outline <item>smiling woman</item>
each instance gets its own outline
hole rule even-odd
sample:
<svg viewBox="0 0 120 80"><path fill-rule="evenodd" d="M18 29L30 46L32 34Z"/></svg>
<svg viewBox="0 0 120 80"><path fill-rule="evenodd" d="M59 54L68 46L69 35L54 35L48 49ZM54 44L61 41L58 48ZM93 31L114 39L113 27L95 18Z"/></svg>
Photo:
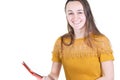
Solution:
<svg viewBox="0 0 120 80"><path fill-rule="evenodd" d="M44 77L40 80L58 80L59 75L61 68L62 64L65 74L66 80L114 80L114 67L113 62L114 58L112 48L111 48L109 39L97 29L97 27L94 21L94 17L93 16L88 2L86 1L88 0L67 0L66 4L65 5L65 10L68 27L68 32L58 38L55 43L52 53L52 66L51 71L48 76L42 76ZM39 77L35 77L39 80L41 79Z"/></svg>
<svg viewBox="0 0 120 80"><path fill-rule="evenodd" d="M66 11L65 9L66 13L67 19L69 23L74 30L79 30L77 29L83 28L86 21L86 18L84 12L83 7L81 3L77 3L71 2L72 3L68 3L66 7Z"/></svg>
<svg viewBox="0 0 120 80"><path fill-rule="evenodd" d="M115 80L120 80L120 54L119 56L120 50L120 39L118 35L120 34L119 27L120 26L119 21L120 17L119 4L119 0L87 0L90 3L91 9L87 9L89 8L87 2L83 2L86 0L47 0L0 0L0 57L0 61L1 65L0 68L0 80L36 80L36 77L31 75L21 64L23 60L29 65L32 70L41 75L45 77L49 74L50 79L55 76L59 80L80 80L88 78L104 80L110 80L105 78L106 74L112 75L111 78L112 78L114 73L112 72L113 68L112 69L113 64L111 64L114 60ZM101 69L105 70L110 69L109 73L101 73ZM92 10L95 20L94 22L93 16L89 15L91 10ZM98 31L92 27L88 26L90 25L95 27L97 24ZM56 72L60 73L59 77L55 74ZM53 51L51 56L51 50ZM114 57L112 56L114 51ZM110 64L111 67L107 67ZM51 72L49 72L52 66ZM94 30L96 32L93 34ZM101 34L106 34L102 36ZM96 23L95 25L92 23ZM96 35L97 32L99 33ZM50 63L53 62L53 64ZM65 6L65 11L64 9ZM67 29L66 27L67 24ZM51 59L52 56L52 61ZM99 34L100 31L100 35Z"/></svg>

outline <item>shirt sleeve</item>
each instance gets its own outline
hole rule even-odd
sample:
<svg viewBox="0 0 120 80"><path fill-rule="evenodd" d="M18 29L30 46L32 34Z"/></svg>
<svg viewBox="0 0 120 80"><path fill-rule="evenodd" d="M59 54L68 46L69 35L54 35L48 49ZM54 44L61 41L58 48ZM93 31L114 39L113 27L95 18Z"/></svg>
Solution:
<svg viewBox="0 0 120 80"><path fill-rule="evenodd" d="M61 62L61 56L60 58L61 48L61 40L62 39L58 38L55 43L52 53L52 61L55 62Z"/></svg>
<svg viewBox="0 0 120 80"><path fill-rule="evenodd" d="M98 51L100 55L99 58L100 56L100 61L102 62L110 60L114 60L113 51L111 48L110 42L108 38L104 36L103 35L100 39L98 50Z"/></svg>

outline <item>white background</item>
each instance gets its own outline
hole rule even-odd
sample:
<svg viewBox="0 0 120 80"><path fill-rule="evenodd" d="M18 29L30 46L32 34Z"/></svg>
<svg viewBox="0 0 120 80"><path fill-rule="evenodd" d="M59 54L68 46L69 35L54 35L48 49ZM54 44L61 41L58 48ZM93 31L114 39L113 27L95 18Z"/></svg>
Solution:
<svg viewBox="0 0 120 80"><path fill-rule="evenodd" d="M29 65L31 69L38 73L42 75L46 75L50 72L51 66L52 61L51 60L52 54L51 54L54 44L54 43L58 37L66 32L67 32L66 22L64 10L64 5L66 0L37 0L0 0L0 80L36 80L32 75L28 73L28 71L21 65L22 61L24 61ZM100 31L103 33L110 39L111 43L114 52L115 62L114 60L115 72L115 80L120 80L120 75L119 77L120 71L120 42L120 36L119 38L120 31L119 29L120 25L119 18L120 20L119 0L89 0L90 5L94 15L96 23ZM60 75L59 80L65 80L64 75L63 68Z"/></svg>

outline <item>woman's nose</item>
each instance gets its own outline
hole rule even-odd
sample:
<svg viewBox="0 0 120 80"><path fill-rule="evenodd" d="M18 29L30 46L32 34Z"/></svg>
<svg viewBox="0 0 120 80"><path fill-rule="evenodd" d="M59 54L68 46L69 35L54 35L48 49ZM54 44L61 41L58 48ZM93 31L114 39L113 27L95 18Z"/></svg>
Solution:
<svg viewBox="0 0 120 80"><path fill-rule="evenodd" d="M79 16L76 14L74 14L73 18L75 21L79 19Z"/></svg>

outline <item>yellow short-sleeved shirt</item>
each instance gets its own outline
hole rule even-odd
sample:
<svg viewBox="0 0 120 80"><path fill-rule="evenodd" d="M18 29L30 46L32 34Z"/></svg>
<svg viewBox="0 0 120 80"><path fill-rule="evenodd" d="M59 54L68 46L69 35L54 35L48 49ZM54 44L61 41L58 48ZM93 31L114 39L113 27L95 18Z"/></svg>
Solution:
<svg viewBox="0 0 120 80"><path fill-rule="evenodd" d="M101 66L100 63L106 61L110 60L114 60L113 54L109 41L107 37L100 35L102 36L98 36L94 37L95 39L95 41L93 42L96 46L92 48L88 47L84 42L84 39L83 38L77 39L76 38L73 44L69 46L65 46L64 44L62 52L61 54L61 40L60 38L56 41L52 54L53 52L52 61L55 62L59 62L63 64L64 72L65 70L66 80L95 80L100 77L102 76Z"/></svg>

